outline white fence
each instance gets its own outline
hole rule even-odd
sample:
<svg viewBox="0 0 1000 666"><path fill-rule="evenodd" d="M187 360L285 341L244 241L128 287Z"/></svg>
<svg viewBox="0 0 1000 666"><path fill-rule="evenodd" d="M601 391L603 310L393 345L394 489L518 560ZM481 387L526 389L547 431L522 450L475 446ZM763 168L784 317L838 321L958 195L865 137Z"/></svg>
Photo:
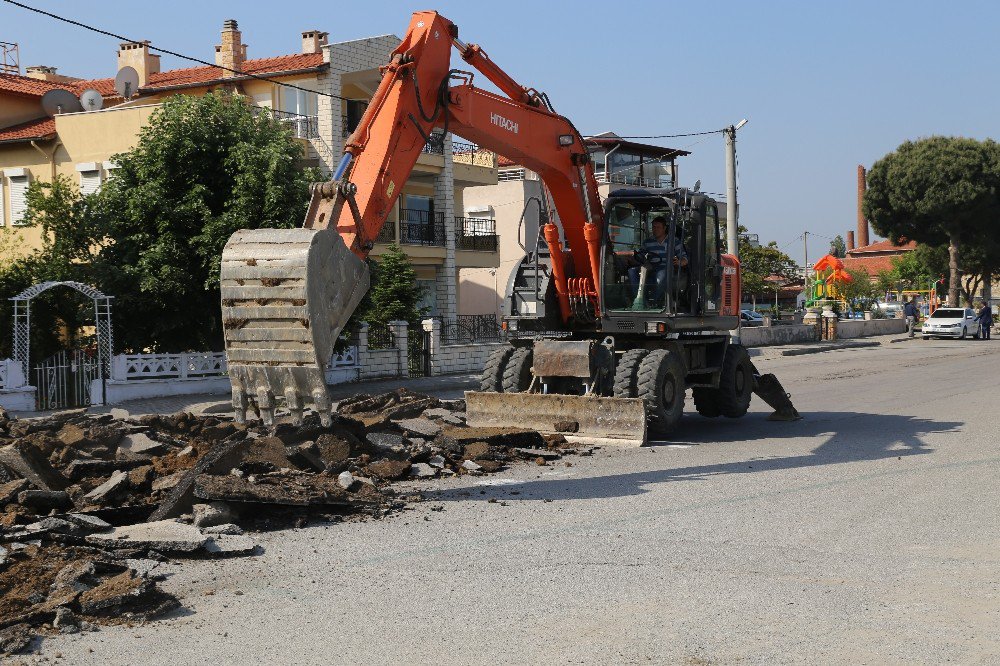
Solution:
<svg viewBox="0 0 1000 666"><path fill-rule="evenodd" d="M112 358L111 381L130 381L156 379L178 379L182 380L226 375L227 370L225 352L210 352L204 353L153 354L127 354L117 355Z"/></svg>

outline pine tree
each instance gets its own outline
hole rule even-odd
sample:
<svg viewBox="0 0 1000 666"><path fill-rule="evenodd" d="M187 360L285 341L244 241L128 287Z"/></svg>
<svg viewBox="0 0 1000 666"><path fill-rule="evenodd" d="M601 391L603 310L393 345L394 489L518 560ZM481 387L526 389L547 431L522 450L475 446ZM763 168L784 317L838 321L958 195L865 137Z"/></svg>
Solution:
<svg viewBox="0 0 1000 666"><path fill-rule="evenodd" d="M426 312L426 308L419 307L419 303L423 296L424 289L418 285L416 273L408 256L395 244L391 244L377 261L370 261L371 275L370 306L367 310L365 319L370 323L384 324L394 320L404 320L415 326Z"/></svg>

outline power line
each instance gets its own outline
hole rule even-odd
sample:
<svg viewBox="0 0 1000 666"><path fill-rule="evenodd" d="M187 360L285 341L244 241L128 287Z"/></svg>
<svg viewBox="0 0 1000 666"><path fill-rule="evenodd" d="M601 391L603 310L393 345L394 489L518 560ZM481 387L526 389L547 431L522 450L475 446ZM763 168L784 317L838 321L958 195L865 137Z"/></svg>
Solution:
<svg viewBox="0 0 1000 666"><path fill-rule="evenodd" d="M723 129L707 131L674 134L652 135L643 135L621 136L617 135L606 138L633 139L649 139L674 138L709 135L722 133L726 130ZM587 139L602 138L600 135L589 135Z"/></svg>
<svg viewBox="0 0 1000 666"><path fill-rule="evenodd" d="M271 83L285 87L315 94L340 100L347 100L347 98L334 94L311 90L306 88L267 77L239 71L204 60L186 55L145 42L151 50L200 64L218 68L227 72L254 79ZM125 36L114 33L65 17L12 0L2 0L8 3L29 11L78 27L103 35L127 42L136 43L144 43L139 40L135 40Z"/></svg>

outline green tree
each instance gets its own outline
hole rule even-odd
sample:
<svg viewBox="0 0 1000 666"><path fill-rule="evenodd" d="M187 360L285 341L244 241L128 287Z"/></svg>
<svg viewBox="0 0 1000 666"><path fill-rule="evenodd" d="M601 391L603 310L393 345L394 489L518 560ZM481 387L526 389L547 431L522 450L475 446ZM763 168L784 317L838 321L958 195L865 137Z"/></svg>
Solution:
<svg viewBox="0 0 1000 666"><path fill-rule="evenodd" d="M92 261L92 271L102 291L115 296L116 334L124 348L172 351L221 348L219 273L221 250L231 234L240 228L288 228L300 225L308 202L308 185L316 175L304 172L297 164L303 152L284 126L263 114L255 115L243 97L211 93L201 97L176 96L168 98L151 117L135 148L114 158L119 166L91 205L102 247Z"/></svg>
<svg viewBox="0 0 1000 666"><path fill-rule="evenodd" d="M746 229L741 226L739 230L740 236L740 257L742 289L744 296L750 295L756 304L756 298L770 296L773 288L765 279L771 276L779 276L789 280L795 279L798 273L796 264L790 257L779 249L776 242L772 241L768 244L755 247L745 240Z"/></svg>
<svg viewBox="0 0 1000 666"><path fill-rule="evenodd" d="M838 290L840 295L852 311L871 311L879 298L879 286L868 273L862 270L855 270L847 269L846 271L852 278L851 282L839 285Z"/></svg>
<svg viewBox="0 0 1000 666"><path fill-rule="evenodd" d="M395 320L404 320L415 326L426 312L426 308L420 308L419 303L424 294L423 288L418 285L416 273L409 258L394 242L386 250L378 259L369 261L371 273L371 286L368 296L356 313L355 318L359 321L382 324Z"/></svg>
<svg viewBox="0 0 1000 666"><path fill-rule="evenodd" d="M947 274L948 270L948 245L934 245L918 244L914 250L892 260L893 265L892 272L894 280L906 288L915 289L927 289L930 283Z"/></svg>
<svg viewBox="0 0 1000 666"><path fill-rule="evenodd" d="M841 235L837 235L834 239L830 241L829 254L837 258L842 258L846 257L846 244L843 237Z"/></svg>
<svg viewBox="0 0 1000 666"><path fill-rule="evenodd" d="M997 221L1000 217L1000 147L991 140L980 142L972 139L948 137L933 137L916 141L908 141L875 163L868 172L867 189L863 202L863 211L877 232L897 242L902 238L933 245L949 244L949 304L958 305L960 282L960 249L978 247L991 251L997 243ZM990 263L994 257L984 257L984 263Z"/></svg>
<svg viewBox="0 0 1000 666"><path fill-rule="evenodd" d="M39 227L42 232L42 248L33 252L26 251L19 232L5 232L0 244L0 321L10 322L13 314L10 298L38 282L71 280L90 283L89 262L94 241L88 232L90 223L87 211L87 201L68 177L59 174L52 182L32 181L26 193L26 208L23 220L26 227ZM82 326L93 323L93 303L74 292L61 290L46 292L32 302L31 357L37 359L47 357L64 346L78 344L77 336ZM11 354L11 340L5 339L0 344L0 358Z"/></svg>

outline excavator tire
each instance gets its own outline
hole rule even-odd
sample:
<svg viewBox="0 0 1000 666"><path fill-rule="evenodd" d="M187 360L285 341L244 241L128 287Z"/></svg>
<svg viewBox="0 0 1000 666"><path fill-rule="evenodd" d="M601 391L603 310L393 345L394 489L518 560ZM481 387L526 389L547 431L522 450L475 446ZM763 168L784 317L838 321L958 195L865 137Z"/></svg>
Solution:
<svg viewBox="0 0 1000 666"><path fill-rule="evenodd" d="M531 369L533 356L532 349L527 347L516 347L508 360L503 372L502 391L506 393L526 392L530 385L532 377Z"/></svg>
<svg viewBox="0 0 1000 666"><path fill-rule="evenodd" d="M487 359L481 377L480 390L484 392L502 392L504 372L507 362L514 350L512 345L506 344L494 350Z"/></svg>
<svg viewBox="0 0 1000 666"><path fill-rule="evenodd" d="M703 387L697 387L692 390L694 405L699 414L707 418L715 418L720 416L721 412L718 400L718 389Z"/></svg>
<svg viewBox="0 0 1000 666"><path fill-rule="evenodd" d="M748 410L753 390L754 367L745 348L740 345L733 344L727 349L720 376L719 387L716 391L716 401L721 415L730 418L739 418L745 415Z"/></svg>
<svg viewBox="0 0 1000 666"><path fill-rule="evenodd" d="M616 368L613 386L613 396L619 398L632 398L637 397L637 379L640 362L650 353L648 349L632 349L625 352L621 357Z"/></svg>
<svg viewBox="0 0 1000 666"><path fill-rule="evenodd" d="M648 409L650 431L655 435L666 435L677 423L682 415L685 396L685 372L683 364L675 353L664 349L650 351L642 360L639 366L637 382L637 396L645 401Z"/></svg>

